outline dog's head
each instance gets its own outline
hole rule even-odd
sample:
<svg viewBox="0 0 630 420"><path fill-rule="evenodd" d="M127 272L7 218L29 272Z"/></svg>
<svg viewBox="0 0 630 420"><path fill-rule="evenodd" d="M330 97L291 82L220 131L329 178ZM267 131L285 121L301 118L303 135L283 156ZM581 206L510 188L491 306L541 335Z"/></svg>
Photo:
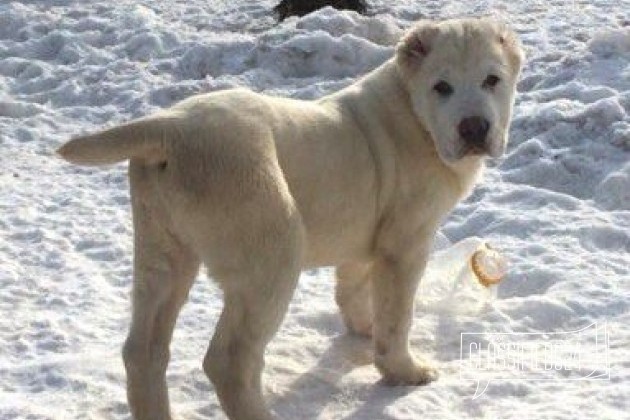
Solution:
<svg viewBox="0 0 630 420"><path fill-rule="evenodd" d="M518 76L520 72L523 55L519 42L515 34L505 26L486 18L444 21L439 23L421 22L402 39L397 47L396 60L399 72L409 92L414 111L425 128L430 133L440 157L446 164L455 164L462 159L473 159L488 155L496 158L504 153Z"/></svg>

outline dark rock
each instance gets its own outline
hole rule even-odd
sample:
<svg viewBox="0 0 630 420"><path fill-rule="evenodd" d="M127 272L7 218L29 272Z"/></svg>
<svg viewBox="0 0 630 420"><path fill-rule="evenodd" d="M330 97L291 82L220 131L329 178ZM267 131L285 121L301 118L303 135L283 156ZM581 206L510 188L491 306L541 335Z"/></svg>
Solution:
<svg viewBox="0 0 630 420"><path fill-rule="evenodd" d="M279 21L282 21L290 16L303 16L321 8L328 6L331 6L339 10L353 10L364 15L367 10L367 4L365 0L283 0L273 8Z"/></svg>

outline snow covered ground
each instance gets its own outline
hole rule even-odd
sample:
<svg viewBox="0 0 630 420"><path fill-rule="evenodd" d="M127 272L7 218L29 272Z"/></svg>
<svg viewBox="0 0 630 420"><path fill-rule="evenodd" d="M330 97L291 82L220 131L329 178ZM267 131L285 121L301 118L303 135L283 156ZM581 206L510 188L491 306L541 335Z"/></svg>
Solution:
<svg viewBox="0 0 630 420"><path fill-rule="evenodd" d="M99 169L72 167L55 158L53 150L72 135L149 113L192 94L241 85L274 94L312 99L340 88L387 59L401 30L421 17L442 18L492 13L509 22L521 35L528 57L519 91L508 152L503 159L490 163L486 180L467 201L459 205L443 226L441 244L479 235L500 246L511 262L510 274L498 289L499 299L478 315L447 315L418 307L411 339L413 351L435 361L442 377L427 387L389 388L379 383L368 342L346 336L334 304L331 270L304 273L286 320L267 352L265 392L279 418L294 419L593 418L628 419L630 386L630 6L629 0L521 1L372 0L372 18L328 9L277 26L269 12L276 1L142 0L131 1L27 0L0 3L0 419L129 419L125 400L124 375L119 350L128 326L131 271L131 226L125 165ZM608 324L610 379L570 381L559 372L549 381L510 379L491 381L483 397L472 399L476 383L460 379L460 332L559 332L579 329L595 322ZM200 275L175 331L168 377L173 411L182 419L223 419L216 397L200 366L221 305L219 290ZM490 381L493 372L463 371Z"/></svg>

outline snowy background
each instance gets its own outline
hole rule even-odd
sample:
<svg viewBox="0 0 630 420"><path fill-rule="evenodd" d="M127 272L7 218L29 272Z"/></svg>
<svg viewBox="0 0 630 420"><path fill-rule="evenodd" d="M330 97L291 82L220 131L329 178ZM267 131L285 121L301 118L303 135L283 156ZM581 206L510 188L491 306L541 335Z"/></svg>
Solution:
<svg viewBox="0 0 630 420"><path fill-rule="evenodd" d="M442 244L478 235L499 246L511 262L510 273L498 289L498 299L480 314L450 316L417 308L411 340L413 351L435 361L442 376L428 387L389 388L379 383L368 342L346 336L334 304L331 270L304 273L284 325L266 352L265 392L273 410L283 419L556 418L628 419L630 386L630 1L491 1L371 0L373 17L328 9L276 25L270 11L276 1L162 0L111 1L97 0L25 0L0 3L0 419L128 419L120 348L129 324L132 236L126 165L100 169L69 166L54 156L53 150L72 135L144 115L195 93L242 86L273 94L311 99L339 89L391 56L395 40L415 19L494 14L510 23L522 38L528 57L519 89L509 148L504 158L490 163L485 183L444 222ZM473 400L476 383L459 379L460 332L558 332L607 321L610 338L610 380L574 381L493 381L483 397ZM168 377L174 414L181 419L224 419L212 389L200 366L221 306L220 291L200 274L175 331Z"/></svg>

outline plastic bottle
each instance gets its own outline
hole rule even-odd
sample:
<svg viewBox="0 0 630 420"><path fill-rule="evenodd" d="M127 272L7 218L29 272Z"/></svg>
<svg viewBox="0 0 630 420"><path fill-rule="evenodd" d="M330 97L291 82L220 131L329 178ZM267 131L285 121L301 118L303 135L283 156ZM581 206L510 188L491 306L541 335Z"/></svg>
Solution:
<svg viewBox="0 0 630 420"><path fill-rule="evenodd" d="M497 285L503 278L507 272L507 261L502 255L492 248L483 240L477 237L470 237L451 246L436 251L429 260L418 290L417 301L419 307L429 312L472 315L481 312L486 304L495 299L497 294Z"/></svg>

